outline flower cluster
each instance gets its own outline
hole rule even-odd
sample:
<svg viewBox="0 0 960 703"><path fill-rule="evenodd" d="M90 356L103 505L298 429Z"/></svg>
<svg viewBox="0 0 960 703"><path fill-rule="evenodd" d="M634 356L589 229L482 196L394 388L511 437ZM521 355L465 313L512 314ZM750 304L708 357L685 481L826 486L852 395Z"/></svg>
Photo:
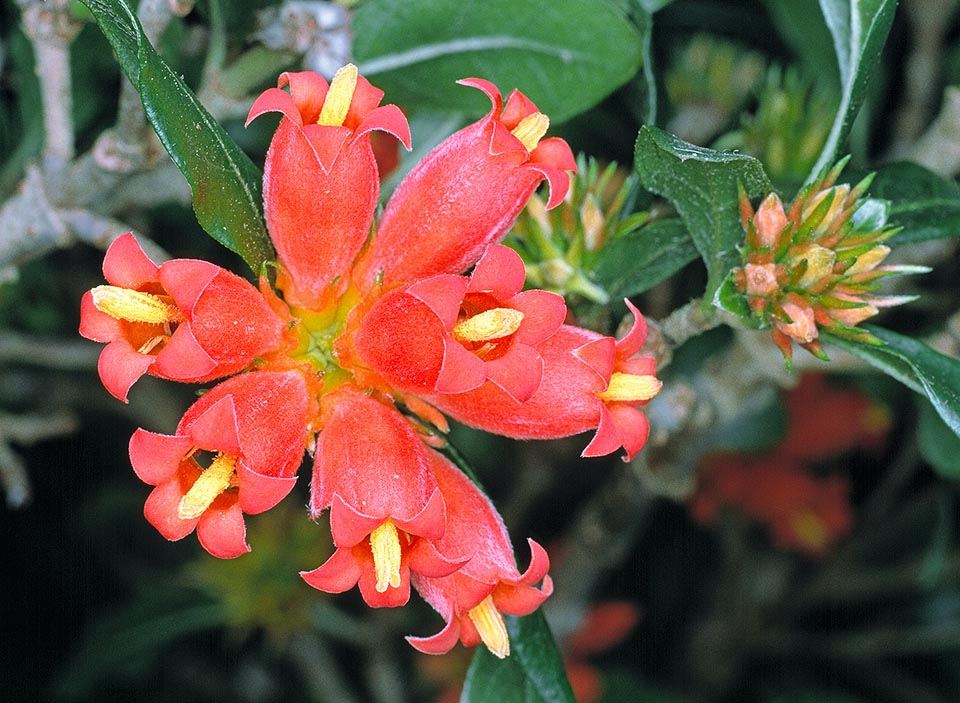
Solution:
<svg viewBox="0 0 960 703"><path fill-rule="evenodd" d="M900 304L914 299L907 296L873 296L878 278L894 274L926 272L926 267L881 265L891 249L882 243L897 231L885 226L885 213L876 204L862 198L872 180L869 176L852 188L848 184L833 185L846 162L842 161L818 181L803 189L787 211L776 193L769 194L755 211L742 191L739 212L747 236L743 251L743 266L733 270L731 280L737 292L744 297L751 313L761 325L772 327L773 340L790 365L793 341L820 358L827 359L818 335L820 330L853 339L870 340L872 336L855 326L878 313L878 308Z"/></svg>
<svg viewBox="0 0 960 703"><path fill-rule="evenodd" d="M255 101L248 119L276 111L282 116L267 153L264 176L265 218L277 255L276 282L262 278L258 288L206 261L175 260L156 266L128 233L115 241L104 258L105 284L87 293L82 302L81 335L106 344L98 367L105 387L122 401L140 375L197 383L223 379L189 408L171 436L139 429L130 440L130 459L139 478L154 487L144 515L168 539L177 540L195 531L209 553L226 559L248 552L243 515L270 510L292 490L305 449L313 455L310 508L313 518L327 511L335 550L326 562L301 576L323 592L343 592L356 585L370 607L401 606L409 599L411 583L448 623L437 636L409 639L421 651L436 653L481 642L500 657L510 653L502 613L521 615L534 611L552 590L547 553L532 540L528 570L519 572L506 530L492 503L439 450L448 415L473 426L515 438L555 438L596 429L583 455L599 456L623 448L628 459L642 448L649 429L640 407L660 390L652 358L634 356L644 342L645 323L636 309L634 327L621 341L565 324L566 306L559 294L523 289L525 270L519 255L498 243L540 183L549 186L548 208L563 201L575 162L565 141L544 137L550 121L517 90L504 101L494 85L476 78L461 82L485 92L493 104L489 115L449 137L409 173L375 223L380 178L370 139L372 131L390 134L409 148L409 129L403 114L348 64L329 83L314 72L286 73Z"/></svg>

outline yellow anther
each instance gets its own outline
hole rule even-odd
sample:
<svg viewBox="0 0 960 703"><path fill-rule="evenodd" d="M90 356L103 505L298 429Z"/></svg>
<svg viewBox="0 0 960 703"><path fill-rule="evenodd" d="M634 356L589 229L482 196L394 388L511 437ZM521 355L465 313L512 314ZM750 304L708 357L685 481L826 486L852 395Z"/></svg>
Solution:
<svg viewBox="0 0 960 703"><path fill-rule="evenodd" d="M205 511L223 491L235 484L234 476L237 457L223 454L218 454L208 468L203 471L194 484L181 500L178 509L179 518L185 520L197 518Z"/></svg>
<svg viewBox="0 0 960 703"><path fill-rule="evenodd" d="M452 334L453 338L461 342L481 342L499 339L506 337L517 331L523 319L523 313L517 310L508 308L494 308L462 320L455 325Z"/></svg>
<svg viewBox="0 0 960 703"><path fill-rule="evenodd" d="M653 376L628 374L620 372L613 372L607 390L595 394L599 399L606 402L638 402L652 399L661 390L662 382Z"/></svg>
<svg viewBox="0 0 960 703"><path fill-rule="evenodd" d="M371 532L370 541L376 579L376 590L381 593L385 592L388 587L398 588L401 582L400 571L402 553L397 529L392 520L388 519Z"/></svg>
<svg viewBox="0 0 960 703"><path fill-rule="evenodd" d="M159 324L170 322L178 322L184 320L178 308L166 302L156 295L119 287L104 285L96 287L91 290L93 302L97 309L116 319L132 322L150 323Z"/></svg>
<svg viewBox="0 0 960 703"><path fill-rule="evenodd" d="M793 515L791 519L791 523L795 533L804 546L814 549L819 549L823 547L828 543L830 535L826 526L822 519L814 513L806 511Z"/></svg>
<svg viewBox="0 0 960 703"><path fill-rule="evenodd" d="M540 140L545 134L549 126L549 118L543 113L537 112L524 117L511 132L524 146L529 151L533 151L538 145Z"/></svg>
<svg viewBox="0 0 960 703"><path fill-rule="evenodd" d="M509 656L510 652L509 638L502 615L493 603L492 596L488 595L482 602L467 612L468 616L476 628L483 642L490 652L501 659Z"/></svg>
<svg viewBox="0 0 960 703"><path fill-rule="evenodd" d="M352 64L347 64L338 70L332 80L325 98L323 107L318 120L318 124L328 126L342 126L346 117L355 91L358 75L358 68Z"/></svg>

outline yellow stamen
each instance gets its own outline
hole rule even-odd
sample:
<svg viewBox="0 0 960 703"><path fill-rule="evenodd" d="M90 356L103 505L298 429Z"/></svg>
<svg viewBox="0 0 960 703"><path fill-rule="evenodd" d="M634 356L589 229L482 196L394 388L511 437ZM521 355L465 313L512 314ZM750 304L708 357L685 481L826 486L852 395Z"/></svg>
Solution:
<svg viewBox="0 0 960 703"><path fill-rule="evenodd" d="M523 313L517 310L508 308L494 308L460 321L455 325L452 334L453 338L461 342L480 342L504 338L516 332L523 319Z"/></svg>
<svg viewBox="0 0 960 703"><path fill-rule="evenodd" d="M595 394L603 402L638 402L652 399L661 390L662 382L653 376L628 374L620 372L613 372L607 390Z"/></svg>
<svg viewBox="0 0 960 703"><path fill-rule="evenodd" d="M370 537L371 549L373 556L376 579L376 590L381 593L385 592L388 587L398 588L401 582L400 571L402 553L397 529L392 520L388 519L371 532Z"/></svg>
<svg viewBox="0 0 960 703"><path fill-rule="evenodd" d="M815 513L804 511L792 516L791 522L796 535L804 546L814 549L819 549L825 546L829 540L830 536L826 525Z"/></svg>
<svg viewBox="0 0 960 703"><path fill-rule="evenodd" d="M317 124L328 126L342 126L346 117L355 91L358 75L358 68L352 64L348 64L338 70L332 80L325 98L323 107Z"/></svg>
<svg viewBox="0 0 960 703"><path fill-rule="evenodd" d="M185 520L197 518L207 510L217 497L234 483L235 467L238 457L222 454L218 454L208 468L203 471L194 484L181 500L178 509L179 518Z"/></svg>
<svg viewBox="0 0 960 703"><path fill-rule="evenodd" d="M495 606L492 600L492 596L488 595L480 604L468 611L468 615L476 628L485 646L496 656L501 659L509 656L510 652L509 638L502 615Z"/></svg>
<svg viewBox="0 0 960 703"><path fill-rule="evenodd" d="M524 146L529 151L533 151L537 146L540 140L545 134L549 126L549 118L543 113L537 112L524 117L511 132Z"/></svg>
<svg viewBox="0 0 960 703"><path fill-rule="evenodd" d="M97 286L91 290L94 305L99 310L116 319L132 322L152 323L157 324L182 321L183 317L179 309L163 300L159 296L134 290L109 285Z"/></svg>

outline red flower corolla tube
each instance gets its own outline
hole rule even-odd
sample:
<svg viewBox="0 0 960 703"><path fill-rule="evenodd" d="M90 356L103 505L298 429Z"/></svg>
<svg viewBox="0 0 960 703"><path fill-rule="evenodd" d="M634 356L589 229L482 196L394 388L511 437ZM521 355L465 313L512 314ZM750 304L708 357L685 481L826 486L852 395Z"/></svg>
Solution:
<svg viewBox="0 0 960 703"><path fill-rule="evenodd" d="M98 286L85 294L81 302L80 334L89 339L107 344L100 356L98 368L103 384L112 395L126 402L129 389L144 373L175 381L204 382L235 373L251 365L254 359L282 346L288 319L282 319L255 287L235 274L205 261L185 259L171 260L158 266L146 256L131 233L116 238L106 253L103 265L104 276L110 285Z"/></svg>
<svg viewBox="0 0 960 703"><path fill-rule="evenodd" d="M459 274L478 259L487 246L503 237L540 182L546 179L551 189L547 207L554 207L564 198L569 186L569 171L577 170L570 147L561 138L543 138L550 120L518 90L511 93L504 107L498 88L483 79L471 78L459 82L480 89L491 98L492 111L481 120L455 133L432 151L405 177L388 204L369 250L362 258L355 276L361 288L369 288L381 274L385 284L410 283L422 277L443 273Z"/></svg>
<svg viewBox="0 0 960 703"><path fill-rule="evenodd" d="M489 380L475 390L457 394L431 395L430 402L457 420L480 429L519 439L543 439L558 438L596 429L596 434L583 452L584 457L603 456L624 447L626 460L633 458L645 444L650 431L646 416L636 407L645 404L659 392L662 384L655 376L655 359L646 356L634 357L645 341L646 325L642 315L630 302L625 302L636 318L633 327L621 340L615 340L581 328L565 325L537 347L545 366L540 385L528 400L520 404Z"/></svg>
<svg viewBox="0 0 960 703"><path fill-rule="evenodd" d="M378 106L384 92L370 85L351 63L338 71L329 85L320 75L312 72L282 73L277 88L268 89L256 100L249 113L247 123L268 111L284 114L270 144L265 163L264 182L265 217L281 266L279 284L292 306L318 310L341 294L349 282L349 269L369 234L379 193L379 176L369 133L374 130L388 132L410 149L410 131L405 117L395 105ZM289 85L290 92L281 89Z"/></svg>
<svg viewBox="0 0 960 703"><path fill-rule="evenodd" d="M414 573L412 579L417 591L446 620L446 626L436 635L429 637L406 637L413 647L425 653L441 654L450 650L458 640L466 646L475 646L482 641L492 653L501 658L509 656L510 644L502 614L525 615L534 611L552 592L552 581L548 575L549 559L542 547L533 540L528 540L531 551L531 563L522 575L518 570L508 534L501 518L487 497L461 471L442 455L430 450L434 474L447 506L447 525L443 537L436 541L437 549L449 558L471 557L462 567L448 576L436 578Z"/></svg>
<svg viewBox="0 0 960 703"><path fill-rule="evenodd" d="M528 399L540 384L543 364L536 346L556 332L562 323L567 311L561 296L541 290L522 291L525 274L524 265L517 252L498 244L490 246L469 277L444 274L423 279L409 286L392 291L378 301L364 317L353 340L358 357L395 388L410 392L461 393L478 387L488 380L518 402Z"/></svg>
<svg viewBox="0 0 960 703"><path fill-rule="evenodd" d="M161 435L138 429L130 439L130 458L135 472L142 481L155 487L145 503L144 513L148 521L168 540L179 540L196 529L201 544L211 555L230 559L248 551L242 514L257 514L274 506L292 490L306 445L309 418L316 414L310 380L297 370L282 372L256 371L235 376L214 387L189 408L181 420L174 435ZM214 453L214 458L205 469L195 460L199 451Z"/></svg>
<svg viewBox="0 0 960 703"><path fill-rule="evenodd" d="M325 423L317 441L310 508L314 518L329 507L331 531L337 550L322 566L301 576L311 585L326 592L343 592L358 584L365 602L374 608L404 605L410 597L410 571L443 576L457 568L462 561L443 559L429 542L443 535L445 520L444 500L434 478L425 446L408 422L395 408L357 391L344 389L326 398Z"/></svg>

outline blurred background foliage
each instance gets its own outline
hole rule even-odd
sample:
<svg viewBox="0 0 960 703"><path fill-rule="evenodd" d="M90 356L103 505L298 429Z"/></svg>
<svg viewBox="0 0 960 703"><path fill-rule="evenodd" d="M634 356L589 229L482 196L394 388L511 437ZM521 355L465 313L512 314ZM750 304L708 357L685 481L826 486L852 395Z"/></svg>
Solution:
<svg viewBox="0 0 960 703"><path fill-rule="evenodd" d="M328 74L349 59L409 115L415 151L381 157L398 162L384 193L435 143L487 110L483 99L453 82L474 75L526 91L580 156L580 173L565 204L548 214L536 198L507 238L528 264L529 283L564 292L577 321L605 333L615 333L628 295L650 319L666 389L648 409L654 434L638 461L578 460L584 440L521 444L454 426L450 439L474 467L515 535L530 535L550 548L557 591L544 607L580 703L761 702L765 703L948 702L960 700L960 531L957 524L960 439L926 400L836 348L830 365L799 355L792 376L767 338L737 326L705 324L689 301L702 295L709 276L685 222L670 203L645 190L632 167L639 128L654 124L691 143L757 158L769 183L788 201L814 170L848 90L861 90L860 77L838 74L834 43L820 5L883 13L882 3L803 0L624 0L279 2L274 0L143 0L138 13L145 32L166 61L257 165L262 162L272 125L241 126L253 97L283 70L307 68ZM140 516L147 490L128 467L127 440L137 426L169 432L197 390L142 380L124 407L107 397L96 376L97 347L76 337L81 292L99 283L102 252L113 236L132 229L151 243L153 256L201 257L244 272L243 260L205 235L190 207L190 189L151 131L107 41L84 4L64 1L0 0L0 464L3 582L0 687L4 701L457 701L473 653L431 657L410 650L401 635L433 632L438 618L422 602L388 612L366 610L355 593L333 599L303 584L296 572L319 565L332 547L305 515L306 485L274 512L248 520L253 553L227 563L210 558L193 540L167 544ZM932 266L896 291L921 297L884 315L881 323L956 358L960 345L957 241L960 219L960 27L955 0L902 0L863 91L863 106L842 148L852 156L843 181L877 170L870 194L885 201L898 262ZM935 388L954 409L960 388Z"/></svg>

